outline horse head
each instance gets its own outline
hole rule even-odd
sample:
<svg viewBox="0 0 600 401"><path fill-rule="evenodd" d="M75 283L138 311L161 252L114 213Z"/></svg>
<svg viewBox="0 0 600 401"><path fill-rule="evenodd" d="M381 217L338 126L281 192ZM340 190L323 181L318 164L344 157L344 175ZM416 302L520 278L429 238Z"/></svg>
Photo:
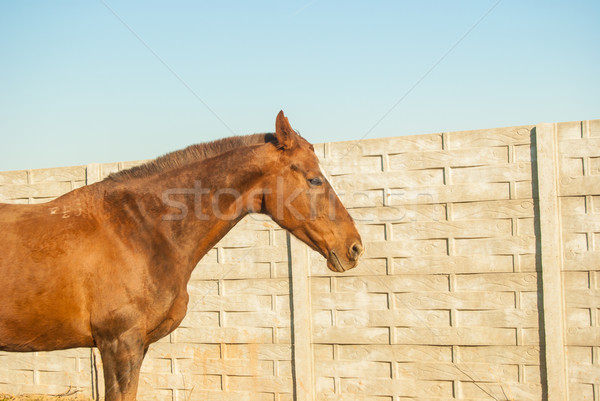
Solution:
<svg viewBox="0 0 600 401"><path fill-rule="evenodd" d="M266 176L262 207L262 211L270 216L276 222L326 258L328 268L335 272L343 272L356 266L363 251L362 241L354 222L324 174L312 145L293 130L287 118L280 112L277 117L272 151L276 153L270 171Z"/></svg>

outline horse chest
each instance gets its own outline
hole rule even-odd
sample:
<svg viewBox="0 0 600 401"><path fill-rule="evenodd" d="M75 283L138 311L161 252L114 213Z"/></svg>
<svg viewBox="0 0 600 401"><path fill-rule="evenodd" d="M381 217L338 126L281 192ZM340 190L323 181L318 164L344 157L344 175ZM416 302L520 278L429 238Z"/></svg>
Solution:
<svg viewBox="0 0 600 401"><path fill-rule="evenodd" d="M149 325L148 329L147 338L150 343L156 341L174 331L179 325L186 315L189 298L187 291L178 295L173 301L164 314Z"/></svg>

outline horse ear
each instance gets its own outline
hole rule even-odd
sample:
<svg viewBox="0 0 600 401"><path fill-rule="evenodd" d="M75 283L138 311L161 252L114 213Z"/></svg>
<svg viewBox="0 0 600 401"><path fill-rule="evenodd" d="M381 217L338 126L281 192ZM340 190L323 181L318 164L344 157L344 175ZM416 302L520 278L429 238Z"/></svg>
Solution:
<svg viewBox="0 0 600 401"><path fill-rule="evenodd" d="M292 128L287 118L281 110L277 115L276 122L276 131L275 135L278 143L278 147L285 149L291 149L295 144L295 138L297 134Z"/></svg>

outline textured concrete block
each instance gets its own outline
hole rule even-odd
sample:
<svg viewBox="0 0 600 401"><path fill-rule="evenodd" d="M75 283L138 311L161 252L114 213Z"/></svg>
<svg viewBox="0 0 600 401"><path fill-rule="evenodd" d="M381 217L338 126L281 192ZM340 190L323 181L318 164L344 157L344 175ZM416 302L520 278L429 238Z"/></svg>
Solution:
<svg viewBox="0 0 600 401"><path fill-rule="evenodd" d="M462 221L415 222L400 223L392 225L392 233L394 240L415 238L422 239L445 238L468 238L495 237L511 236L512 232L512 223L509 219L498 220Z"/></svg>
<svg viewBox="0 0 600 401"><path fill-rule="evenodd" d="M389 157L390 167L394 170L404 171L407 170L416 170L446 167L462 167L479 166L503 164L508 162L508 148L504 147L487 147L483 148L469 148L446 151L416 152L397 154Z"/></svg>
<svg viewBox="0 0 600 401"><path fill-rule="evenodd" d="M275 344L225 344L225 354L227 358L255 359L262 360L291 361L292 351L292 347L289 345Z"/></svg>
<svg viewBox="0 0 600 401"><path fill-rule="evenodd" d="M350 330L344 327L313 327L313 343L326 344L390 344L390 332L388 328L368 328L360 327Z"/></svg>
<svg viewBox="0 0 600 401"><path fill-rule="evenodd" d="M539 363L540 351L539 347L529 346L507 346L485 345L487 346L465 347L458 347L457 356L458 360L462 362L509 364L534 364Z"/></svg>
<svg viewBox="0 0 600 401"><path fill-rule="evenodd" d="M364 190L368 190L390 188L409 188L427 186L444 185L444 179L443 169L424 169L426 170L406 171L399 171L380 173L365 173L358 175L344 175L331 177L331 183L338 193L347 192L355 192Z"/></svg>
<svg viewBox="0 0 600 401"><path fill-rule="evenodd" d="M325 157L334 158L343 158L355 156L376 156L388 153L402 153L429 150L437 150L442 149L442 136L438 134L430 135L408 136L400 137L367 139L359 141L337 142L328 144L328 155Z"/></svg>
<svg viewBox="0 0 600 401"><path fill-rule="evenodd" d="M241 327L245 326L258 327L290 327L291 324L290 319L290 314L288 310L276 311L269 312L265 311L257 312L225 312L224 315L225 326L230 327Z"/></svg>
<svg viewBox="0 0 600 401"><path fill-rule="evenodd" d="M227 390L235 391L239 391L251 389L257 393L265 392L272 393L276 392L279 393L292 393L292 377L256 377L234 376L230 376L227 380Z"/></svg>
<svg viewBox="0 0 600 401"><path fill-rule="evenodd" d="M393 343L397 344L442 345L455 345L470 346L493 345L516 345L516 334L514 329L508 328L476 327L450 327L446 328L430 327L417 327L415 328L396 328Z"/></svg>
<svg viewBox="0 0 600 401"><path fill-rule="evenodd" d="M431 327L446 327L450 326L451 319L449 310L416 310L405 308L398 308L400 309L388 310L360 311L353 310L351 311L338 311L336 314L336 325L340 327L344 326L349 328L366 326L367 327L420 327L424 326Z"/></svg>
<svg viewBox="0 0 600 401"><path fill-rule="evenodd" d="M462 396L466 399L489 399L490 395L495 398L498 399L506 398L505 394L510 394L510 397L516 400L542 400L542 389L540 384L536 383L520 383L516 382L510 383L488 383L482 384L470 381L460 382L460 389Z"/></svg>
<svg viewBox="0 0 600 401"><path fill-rule="evenodd" d="M72 167L67 167L44 169L30 170L30 179L32 183L59 182L82 181L86 180L86 166L76 166Z"/></svg>
<svg viewBox="0 0 600 401"><path fill-rule="evenodd" d="M255 343L273 343L273 330L269 328L239 327L235 328L223 327L218 328L208 328L204 329L192 328L180 328L177 332L177 338L179 342L184 342L204 344L230 343L234 344Z"/></svg>
<svg viewBox="0 0 600 401"><path fill-rule="evenodd" d="M315 373L318 376L324 376L353 377L363 377L367 376L386 377L391 378L392 371L391 363L387 362L366 362L334 361L316 361L314 365Z"/></svg>
<svg viewBox="0 0 600 401"><path fill-rule="evenodd" d="M421 363L402 363L398 364L398 376L406 379L411 378L418 380L444 380L451 381L455 380L466 381L475 379L479 382L519 382L518 366L514 365L506 365L487 363Z"/></svg>
<svg viewBox="0 0 600 401"><path fill-rule="evenodd" d="M475 256L470 255L448 256L428 256L420 257L417 255L411 258L394 258L393 262L395 271L406 274L423 273L433 274L448 273L478 273L501 272L514 272L514 265L512 256L483 254Z"/></svg>
<svg viewBox="0 0 600 401"><path fill-rule="evenodd" d="M46 198L59 196L71 190L71 182L47 182L49 183L17 185L13 184L0 186L0 197L6 199L35 198Z"/></svg>
<svg viewBox="0 0 600 401"><path fill-rule="evenodd" d="M416 203L427 204L470 202L510 199L510 187L508 183L483 183L476 186L468 185L458 185L430 186L418 188L394 189L389 191L389 199L386 203L387 206L399 206Z"/></svg>
<svg viewBox="0 0 600 401"><path fill-rule="evenodd" d="M13 384L17 385L26 384L33 384L34 380L34 373L33 369L25 370L19 370L3 368L0 368L0 383L7 384Z"/></svg>
<svg viewBox="0 0 600 401"><path fill-rule="evenodd" d="M526 162L520 162L518 163L513 163L488 166L465 167L459 168L452 168L450 174L452 184L480 183L489 182L531 181L531 164Z"/></svg>
<svg viewBox="0 0 600 401"><path fill-rule="evenodd" d="M373 377L356 379L350 378L341 380L341 392L356 396L368 396L373 394L382 395L429 399L440 398L444 398L448 399L452 398L452 383L448 381L425 381L404 379L400 380Z"/></svg>
<svg viewBox="0 0 600 401"><path fill-rule="evenodd" d="M483 254L487 255L500 254L533 254L536 250L536 239L532 236L511 236L513 237L498 238L455 239L455 251L457 255L464 255Z"/></svg>
<svg viewBox="0 0 600 401"><path fill-rule="evenodd" d="M24 169L20 171L10 171L0 172L0 185L22 185L27 184L28 180L28 173Z"/></svg>
<svg viewBox="0 0 600 401"><path fill-rule="evenodd" d="M410 292L393 294L396 304L404 307L414 309L468 309L472 310L501 309L510 308L515 306L515 300L514 293L509 292L475 291L470 292Z"/></svg>
<svg viewBox="0 0 600 401"><path fill-rule="evenodd" d="M350 292L354 294L368 292L374 293L397 292L445 291L450 288L447 275L411 275L409 276L396 276L382 277L378 276L370 277L349 277L341 276L336 278L336 289L340 292Z"/></svg>
<svg viewBox="0 0 600 401"><path fill-rule="evenodd" d="M389 345L384 345L368 344L366 345L339 345L338 348L339 359L343 360L374 361L416 362L452 362L452 346L418 345L397 344Z"/></svg>
<svg viewBox="0 0 600 401"><path fill-rule="evenodd" d="M242 295L246 294L261 295L273 295L288 294L290 290L290 281L286 278L273 278L271 279L258 279L236 280L225 280L223 286L223 293L229 295Z"/></svg>
<svg viewBox="0 0 600 401"><path fill-rule="evenodd" d="M339 175L351 174L355 176L359 174L370 174L382 171L382 156L377 155L375 156L343 157L344 158L320 158L321 166L324 171L328 176L333 177ZM337 189L337 186L333 186Z"/></svg>
<svg viewBox="0 0 600 401"><path fill-rule="evenodd" d="M195 299L190 310L199 311L219 311L223 310L228 311L250 311L271 310L271 297L267 295L260 296L256 295L233 295L229 296L211 295L207 295Z"/></svg>
<svg viewBox="0 0 600 401"><path fill-rule="evenodd" d="M500 201L496 200L494 201L456 203L452 204L451 215L453 220L468 220L470 221L482 219L492 219L515 218L534 217L534 204L533 200L504 200Z"/></svg>
<svg viewBox="0 0 600 401"><path fill-rule="evenodd" d="M192 274L192 280L199 280L232 279L259 278L267 278L271 277L271 264L268 262L254 262L250 260L242 260L237 263L233 262L227 263L214 263L206 261L203 259L201 262L196 268Z"/></svg>
<svg viewBox="0 0 600 401"><path fill-rule="evenodd" d="M533 291L537 291L538 287L538 278L536 274L532 273L494 273L490 274L470 275L457 275L455 279L455 290L458 291L525 291L529 290Z"/></svg>
<svg viewBox="0 0 600 401"><path fill-rule="evenodd" d="M539 316L536 309L503 309L505 310L481 311L457 311L456 316L456 325L466 327L500 327L505 328L518 327L537 328L539 325Z"/></svg>
<svg viewBox="0 0 600 401"><path fill-rule="evenodd" d="M582 139L582 123L579 121L574 121L572 122L562 122L557 124L557 135L559 140L572 139Z"/></svg>
<svg viewBox="0 0 600 401"><path fill-rule="evenodd" d="M449 149L458 149L468 147L489 147L526 145L530 144L532 136L531 131L534 126L521 126L517 127L503 128L456 132L447 133L447 141Z"/></svg>

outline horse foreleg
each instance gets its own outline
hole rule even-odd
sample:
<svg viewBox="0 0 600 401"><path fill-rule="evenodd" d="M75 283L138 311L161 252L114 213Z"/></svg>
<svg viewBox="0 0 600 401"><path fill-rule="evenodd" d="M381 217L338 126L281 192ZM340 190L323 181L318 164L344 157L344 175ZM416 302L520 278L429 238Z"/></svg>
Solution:
<svg viewBox="0 0 600 401"><path fill-rule="evenodd" d="M136 398L140 370L147 348L140 333L131 331L121 335L116 339L108 339L98 341L98 347L102 358L105 382L105 401L134 401Z"/></svg>

